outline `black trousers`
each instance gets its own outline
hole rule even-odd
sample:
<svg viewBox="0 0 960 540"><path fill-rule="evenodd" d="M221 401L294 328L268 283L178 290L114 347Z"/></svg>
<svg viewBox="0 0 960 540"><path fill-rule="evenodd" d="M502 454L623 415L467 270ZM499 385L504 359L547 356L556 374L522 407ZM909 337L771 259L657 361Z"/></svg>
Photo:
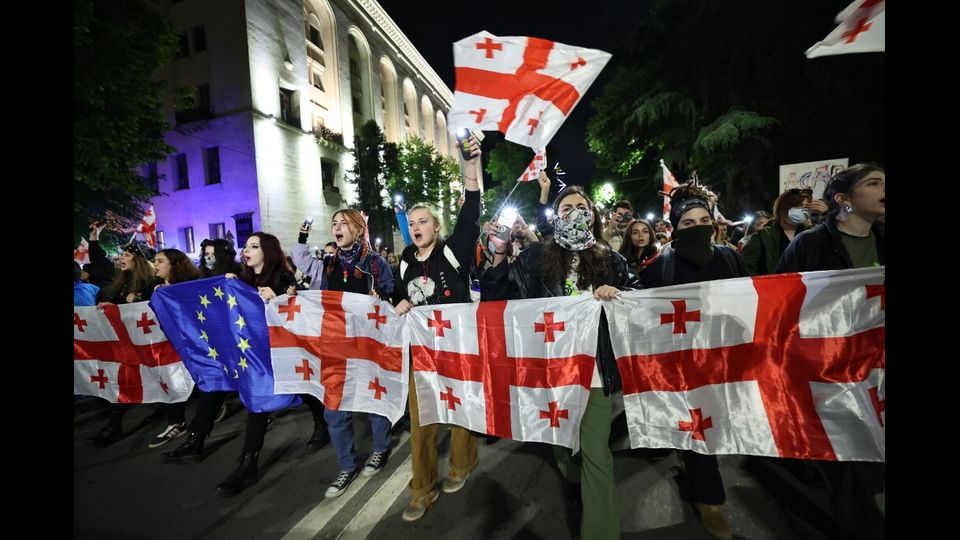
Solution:
<svg viewBox="0 0 960 540"><path fill-rule="evenodd" d="M725 493L716 455L705 455L690 451L682 451L686 472L688 492L691 502L696 503L715 505L725 504Z"/></svg>
<svg viewBox="0 0 960 540"><path fill-rule="evenodd" d="M885 482L885 463L847 461L849 462L823 461L819 465L831 484L830 501L837 529L834 536L843 539L885 539L885 530L884 515L879 511L874 495L883 491Z"/></svg>
<svg viewBox="0 0 960 540"><path fill-rule="evenodd" d="M189 430L198 434L205 436L209 435L213 428L215 419L229 392L210 392L198 391L197 407L195 415L190 424Z"/></svg>
<svg viewBox="0 0 960 540"><path fill-rule="evenodd" d="M248 416L243 453L259 452L262 448L268 423L268 418L270 413L257 413L249 412ZM300 395L304 402L306 402L311 411L314 421L315 429L325 429L325 424L323 417L323 412L324 408L322 402L316 398L310 395Z"/></svg>

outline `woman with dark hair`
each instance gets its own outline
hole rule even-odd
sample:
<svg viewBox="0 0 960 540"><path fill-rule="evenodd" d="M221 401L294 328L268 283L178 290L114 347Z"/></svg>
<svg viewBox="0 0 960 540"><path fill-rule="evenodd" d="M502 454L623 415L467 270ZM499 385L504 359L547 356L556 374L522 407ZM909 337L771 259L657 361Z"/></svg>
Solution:
<svg viewBox="0 0 960 540"><path fill-rule="evenodd" d="M638 275L640 271L648 265L659 252L659 248L652 225L647 220L639 219L630 222L624 231L625 240L621 246L619 252L627 261L633 272Z"/></svg>
<svg viewBox="0 0 960 540"><path fill-rule="evenodd" d="M739 254L734 249L725 245L713 244L715 194L692 180L672 190L669 195L671 204L670 221L674 229L672 242L661 249L660 255L640 273L640 281L644 288L652 288L748 276ZM688 492L703 525L713 536L720 538L732 538L732 529L723 508L725 494L716 456L700 454L693 451L682 451L686 472ZM717 357L707 357L704 362L704 369L722 369L714 365L724 360Z"/></svg>
<svg viewBox="0 0 960 540"><path fill-rule="evenodd" d="M190 259L182 252L176 249L163 249L156 255L155 262L156 276L164 282L159 284L154 289L200 278L199 272ZM150 442L148 446L154 448L161 446L172 440L187 434L185 415L186 401L166 404L160 407L166 411L167 427Z"/></svg>
<svg viewBox="0 0 960 540"><path fill-rule="evenodd" d="M236 252L231 243L224 239L205 239L201 244L202 256L198 266L201 278L208 278L232 273L236 274L240 272L240 265L236 260Z"/></svg>
<svg viewBox="0 0 960 540"><path fill-rule="evenodd" d="M482 300L526 299L591 294L599 300L611 300L622 290L637 288L636 277L630 270L625 258L600 241L603 232L593 203L581 186L567 186L554 200L553 237L531 245L511 263L505 263L507 245L495 235L495 223L488 228L489 238L497 247L492 267L481 277ZM558 466L566 481L568 515L576 516L582 506L583 516L579 531L584 539L619 538L619 516L612 453L609 446L614 393L621 391L621 383L611 345L606 318L601 312L597 351L597 368L594 372L589 399L580 427L581 453L574 457L566 447L553 446ZM576 517L571 517L571 527L576 527Z"/></svg>
<svg viewBox="0 0 960 540"><path fill-rule="evenodd" d="M261 298L265 303L281 295L286 294L289 287L296 284L296 279L291 269L287 268L286 257L277 236L262 232L254 232L248 238L241 255L242 267L239 279L244 282L257 288ZM259 453L262 448L270 414L266 412L257 413L248 411L248 416L244 446L236 468L224 481L217 485L217 490L229 494L236 494L258 481L258 465ZM238 276L227 272L226 278L234 278Z"/></svg>
<svg viewBox="0 0 960 540"><path fill-rule="evenodd" d="M815 271L880 266L885 264L885 236L880 221L885 215L885 169L873 164L857 164L835 174L823 193L828 205L827 217L822 223L798 235L785 250L776 269L777 273ZM884 531L884 514L877 508L875 494L884 490L885 464L880 463L845 461L816 461L832 485L830 500L837 526L836 536L844 538L882 538Z"/></svg>
<svg viewBox="0 0 960 540"><path fill-rule="evenodd" d="M117 274L111 287L101 291L100 295L106 300L97 305L134 303L149 300L155 287L159 282L151 262L154 257L154 251L141 241L130 241L122 250ZM105 445L114 442L122 432L122 420L125 413L129 408L129 404L114 403L110 407L110 413L107 425L90 441L96 444ZM106 255L101 249L94 250L91 243L90 255L92 264L103 266Z"/></svg>
<svg viewBox="0 0 960 540"><path fill-rule="evenodd" d="M463 169L465 192L453 233L446 240L441 237L441 221L436 211L425 205L416 205L407 212L412 243L406 246L400 257L400 283L396 284L397 314L401 316L415 306L470 302L470 266L473 260L475 242L479 234L480 198L478 172L481 151L477 138L470 136L470 159L465 161ZM437 499L441 489L439 480L437 447L440 424L421 425L413 369L411 369L408 398L410 421L412 478L408 486L412 499L402 514L402 520L417 521ZM469 475L478 463L477 440L471 432L460 426L450 425L450 468L442 489L445 493L454 493L462 489Z"/></svg>
<svg viewBox="0 0 960 540"><path fill-rule="evenodd" d="M780 194L774 202L771 223L753 235L750 242L743 247L742 255L745 267L751 276L773 274L781 255L796 235L806 230L811 215L806 207L812 200L812 191L807 189L790 189Z"/></svg>
<svg viewBox="0 0 960 540"><path fill-rule="evenodd" d="M298 268L310 277L311 289L342 291L369 295L388 301L394 289L394 276L392 270L383 257L371 250L367 237L367 225L361 213L353 209L342 209L333 214L331 225L331 234L335 239L337 250L334 256L318 260L310 255L306 242L310 228L308 224L301 225L299 240L294 249L294 255ZM390 450L390 432L391 424L388 418L375 414L369 414L373 444L372 451L361 470L358 466L354 437L352 412L324 409L323 416L331 439L337 452L340 473L326 491L324 496L331 498L341 496L360 472L365 476L371 476L379 472L385 464Z"/></svg>

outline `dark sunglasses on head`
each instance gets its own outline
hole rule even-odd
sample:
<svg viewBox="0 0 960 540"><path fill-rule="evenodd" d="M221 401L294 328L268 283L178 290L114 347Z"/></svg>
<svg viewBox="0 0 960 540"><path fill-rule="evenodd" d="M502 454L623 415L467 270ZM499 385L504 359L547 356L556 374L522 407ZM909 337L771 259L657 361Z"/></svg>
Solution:
<svg viewBox="0 0 960 540"><path fill-rule="evenodd" d="M813 191L812 189L806 188L791 188L786 191L786 193L795 194L801 193L809 195L812 195Z"/></svg>

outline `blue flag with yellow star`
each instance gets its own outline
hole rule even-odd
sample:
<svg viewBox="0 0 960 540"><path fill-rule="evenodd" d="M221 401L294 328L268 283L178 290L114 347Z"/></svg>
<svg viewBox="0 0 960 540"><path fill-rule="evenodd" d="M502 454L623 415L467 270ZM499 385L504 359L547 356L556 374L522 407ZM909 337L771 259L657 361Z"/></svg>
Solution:
<svg viewBox="0 0 960 540"><path fill-rule="evenodd" d="M204 391L237 391L246 408L252 412L267 412L300 404L299 395L274 395L274 381L268 332L264 304L255 288L237 279L227 279L221 276L161 287L151 297L150 304L163 331L178 353L199 388Z"/></svg>

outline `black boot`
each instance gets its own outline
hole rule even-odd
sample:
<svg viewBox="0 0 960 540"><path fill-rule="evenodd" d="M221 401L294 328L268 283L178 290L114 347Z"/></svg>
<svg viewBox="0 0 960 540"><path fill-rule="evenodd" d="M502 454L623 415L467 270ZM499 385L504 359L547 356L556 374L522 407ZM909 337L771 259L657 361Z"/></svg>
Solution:
<svg viewBox="0 0 960 540"><path fill-rule="evenodd" d="M114 422L112 420L94 436L88 440L92 443L99 446L105 446L113 443L118 439L122 432L121 425L119 422Z"/></svg>
<svg viewBox="0 0 960 540"><path fill-rule="evenodd" d="M330 441L330 436L326 425L321 425L316 427L307 445L309 451L316 451L327 445Z"/></svg>
<svg viewBox="0 0 960 540"><path fill-rule="evenodd" d="M238 466L236 470L228 476L226 480L216 486L217 490L226 495L237 494L258 481L258 460L259 452L244 452L240 458Z"/></svg>
<svg viewBox="0 0 960 540"><path fill-rule="evenodd" d="M203 453L205 434L200 434L194 431L190 431L187 440L180 446L173 450L162 454L163 458L173 459L196 458L202 457Z"/></svg>

